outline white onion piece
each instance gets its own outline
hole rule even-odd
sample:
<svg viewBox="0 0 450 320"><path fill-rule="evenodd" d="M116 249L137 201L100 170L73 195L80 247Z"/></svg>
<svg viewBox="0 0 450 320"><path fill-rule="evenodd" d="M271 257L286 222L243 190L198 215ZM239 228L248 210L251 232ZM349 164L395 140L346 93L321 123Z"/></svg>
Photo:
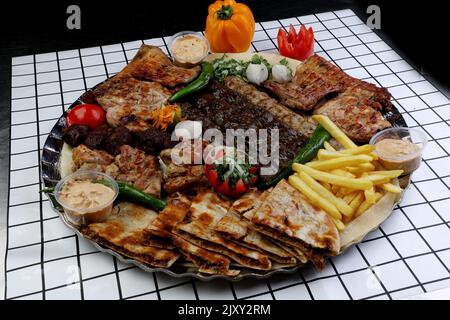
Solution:
<svg viewBox="0 0 450 320"><path fill-rule="evenodd" d="M176 124L174 131L175 135L175 136L179 141L181 137L184 141L187 140L191 140L200 138L202 135L202 122L200 121L195 121L185 120L187 121L182 121Z"/></svg>
<svg viewBox="0 0 450 320"><path fill-rule="evenodd" d="M259 85L259 84L268 79L268 71L267 67L263 64L254 64L250 63L247 68L246 71L246 76L249 82Z"/></svg>
<svg viewBox="0 0 450 320"><path fill-rule="evenodd" d="M285 65L277 64L272 67L272 76L273 80L279 83L284 83L290 81L292 78L291 72Z"/></svg>

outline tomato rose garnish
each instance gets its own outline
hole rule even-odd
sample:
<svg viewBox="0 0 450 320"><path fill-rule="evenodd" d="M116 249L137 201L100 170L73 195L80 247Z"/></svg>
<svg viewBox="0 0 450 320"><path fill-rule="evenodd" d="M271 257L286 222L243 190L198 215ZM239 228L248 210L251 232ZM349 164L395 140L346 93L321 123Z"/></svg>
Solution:
<svg viewBox="0 0 450 320"><path fill-rule="evenodd" d="M66 118L68 127L75 125L86 125L92 128L95 128L106 122L106 114L104 110L100 106L92 104L80 104L69 110Z"/></svg>
<svg viewBox="0 0 450 320"><path fill-rule="evenodd" d="M277 39L280 54L287 57L303 61L312 55L314 51L314 35L313 31L311 27L307 29L303 24L297 34L296 30L291 23L288 34L283 28L279 28Z"/></svg>

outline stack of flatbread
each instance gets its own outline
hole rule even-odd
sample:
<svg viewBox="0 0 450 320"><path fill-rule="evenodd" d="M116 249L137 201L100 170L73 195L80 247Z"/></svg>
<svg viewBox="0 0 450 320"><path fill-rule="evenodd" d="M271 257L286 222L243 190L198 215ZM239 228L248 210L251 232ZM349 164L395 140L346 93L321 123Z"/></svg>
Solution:
<svg viewBox="0 0 450 320"><path fill-rule="evenodd" d="M265 272L272 269L311 262L320 269L324 267L326 257L336 255L340 247L338 231L326 213L308 203L300 193L283 180L272 189L262 192L252 189L239 199L233 202L220 196L210 189L199 189L196 195L190 198L177 192L168 199L166 207L158 213L140 206L124 202L115 207L112 214L106 221L89 225L81 228L81 232L89 238L152 267L170 268L181 255L203 273L236 276L244 270L252 270L256 272Z"/></svg>

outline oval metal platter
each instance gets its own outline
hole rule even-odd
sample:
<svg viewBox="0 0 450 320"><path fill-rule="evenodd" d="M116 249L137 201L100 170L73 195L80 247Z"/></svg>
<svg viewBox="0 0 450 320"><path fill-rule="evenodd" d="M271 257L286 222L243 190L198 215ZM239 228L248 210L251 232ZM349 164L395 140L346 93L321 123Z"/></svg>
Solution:
<svg viewBox="0 0 450 320"><path fill-rule="evenodd" d="M216 279L224 279L234 281L238 281L248 277L264 279L279 273L291 273L296 271L301 265L279 268L264 272L259 272L255 270L244 269L237 277L229 277L222 275L210 275L197 272L193 264L180 258L171 268L156 268L137 261L84 237L76 226L70 223L66 218L62 209L53 196L49 195L50 200L52 207L59 215L64 224L75 232L75 233L89 241L100 251L108 253L114 256L124 263L135 265L145 271L150 272L162 272L170 276L179 278L184 277L193 277L205 281ZM42 181L45 187L53 187L61 178L59 170L59 163L64 142L62 138L63 129L67 126L66 119L67 110L58 120L52 129L47 138L43 147L41 162ZM405 120L396 108L392 105L392 111L383 115L384 117L391 122L393 126L403 127L407 126ZM82 103L96 103L93 91L94 88L88 90L82 95L70 106L68 110ZM374 229L366 231L368 233ZM394 206L399 202L397 201Z"/></svg>

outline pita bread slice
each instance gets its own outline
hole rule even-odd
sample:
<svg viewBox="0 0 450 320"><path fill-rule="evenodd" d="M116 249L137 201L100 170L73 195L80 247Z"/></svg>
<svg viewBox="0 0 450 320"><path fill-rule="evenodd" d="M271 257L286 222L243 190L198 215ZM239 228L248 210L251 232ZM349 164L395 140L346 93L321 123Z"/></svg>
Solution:
<svg viewBox="0 0 450 320"><path fill-rule="evenodd" d="M176 193L167 200L165 208L158 213L154 220L150 223L146 229L146 232L148 232L150 238L160 237L163 238L172 238L172 230L176 224L182 221L185 217L190 207L191 203L189 199L185 196L181 194Z"/></svg>
<svg viewBox="0 0 450 320"><path fill-rule="evenodd" d="M229 257L243 266L253 269L264 270L270 270L272 264L267 256L257 251L246 248L221 236L214 231L214 227L227 212L230 206L230 202L221 198L213 191L206 189L202 189L193 200L190 209L183 222L177 224L173 231L176 234L189 242L205 249L219 253Z"/></svg>
<svg viewBox="0 0 450 320"><path fill-rule="evenodd" d="M217 224L214 229L224 237L241 245L261 252L266 255L271 259L282 264L295 264L296 260L293 255L283 249L268 238L252 229L249 222L242 217L243 212L259 207L262 203L260 199L262 193L256 190L251 190L245 194L239 199L235 201L230 209L227 213Z"/></svg>
<svg viewBox="0 0 450 320"><path fill-rule="evenodd" d="M90 224L86 226L81 227L80 232L89 239L93 240L102 245L143 263L155 267L169 268L179 257L179 253L169 250L163 249L149 245L144 235L144 230L155 218L157 213L151 210L138 205L126 202L123 202L113 208L111 215L103 222Z"/></svg>
<svg viewBox="0 0 450 320"><path fill-rule="evenodd" d="M307 258L312 260L314 264L320 268L323 267L324 260L323 255L335 255L339 252L340 244L339 234L334 224L325 212L311 205L304 196L284 180L281 180L277 185L267 196L263 204L250 217L254 225L257 230L278 240L287 243L292 247L298 248L304 253Z"/></svg>
<svg viewBox="0 0 450 320"><path fill-rule="evenodd" d="M218 274L230 276L236 276L241 272L238 270L230 270L230 260L226 257L220 254L212 252L197 246L178 236L174 236L173 242L186 258L197 266L199 272L210 274Z"/></svg>

